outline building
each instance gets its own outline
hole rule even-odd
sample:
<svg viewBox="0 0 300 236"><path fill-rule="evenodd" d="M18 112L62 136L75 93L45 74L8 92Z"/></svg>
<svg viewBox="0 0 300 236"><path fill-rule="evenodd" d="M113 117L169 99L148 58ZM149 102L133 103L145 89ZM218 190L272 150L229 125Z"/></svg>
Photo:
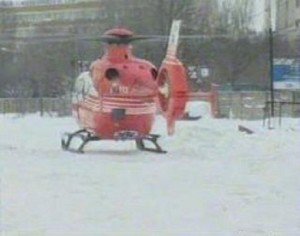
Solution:
<svg viewBox="0 0 300 236"><path fill-rule="evenodd" d="M300 0L276 0L276 12L277 10L276 19L276 30L274 35L275 37L275 56L282 58L300 58Z"/></svg>
<svg viewBox="0 0 300 236"><path fill-rule="evenodd" d="M300 0L277 0L276 5L277 10L276 25L276 30L283 33L293 35L299 35L300 29Z"/></svg>
<svg viewBox="0 0 300 236"><path fill-rule="evenodd" d="M1 31L0 39L3 40L10 37L46 36L85 34L95 32L95 28L106 16L105 12L101 7L101 1L97 0L37 0L19 1L19 2L3 0L0 5L1 16L0 17L0 33Z"/></svg>

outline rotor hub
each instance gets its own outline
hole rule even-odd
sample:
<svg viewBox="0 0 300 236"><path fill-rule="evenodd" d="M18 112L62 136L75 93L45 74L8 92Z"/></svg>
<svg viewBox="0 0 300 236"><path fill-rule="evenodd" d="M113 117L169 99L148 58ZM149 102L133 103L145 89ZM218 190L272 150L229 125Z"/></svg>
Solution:
<svg viewBox="0 0 300 236"><path fill-rule="evenodd" d="M105 36L112 36L120 38L128 38L133 37L134 33L131 31L125 28L114 28L109 30L104 33Z"/></svg>

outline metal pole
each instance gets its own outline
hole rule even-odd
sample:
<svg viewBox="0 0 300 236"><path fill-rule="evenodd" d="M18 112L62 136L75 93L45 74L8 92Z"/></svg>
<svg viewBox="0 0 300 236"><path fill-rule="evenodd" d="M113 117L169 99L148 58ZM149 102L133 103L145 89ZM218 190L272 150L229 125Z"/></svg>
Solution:
<svg viewBox="0 0 300 236"><path fill-rule="evenodd" d="M270 70L270 87L271 111L271 116L274 117L274 76L273 72L274 68L274 62L273 60L274 56L274 52L273 37L273 33L272 28L273 27L269 28L269 60L270 66L269 64Z"/></svg>
<svg viewBox="0 0 300 236"><path fill-rule="evenodd" d="M274 57L274 48L272 24L272 11L271 0L267 0L266 2L267 6L266 13L266 21L268 29L269 45L269 67L270 87L269 85L270 93L270 100L271 117L274 117L274 73L273 75L274 63L273 59Z"/></svg>

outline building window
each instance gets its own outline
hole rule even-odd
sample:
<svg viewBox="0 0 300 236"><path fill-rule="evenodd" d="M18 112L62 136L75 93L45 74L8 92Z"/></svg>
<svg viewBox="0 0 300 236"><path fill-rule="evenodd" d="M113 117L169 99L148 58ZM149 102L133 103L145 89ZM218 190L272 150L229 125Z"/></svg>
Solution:
<svg viewBox="0 0 300 236"><path fill-rule="evenodd" d="M295 0L296 2L296 7L299 8L300 6L300 0Z"/></svg>

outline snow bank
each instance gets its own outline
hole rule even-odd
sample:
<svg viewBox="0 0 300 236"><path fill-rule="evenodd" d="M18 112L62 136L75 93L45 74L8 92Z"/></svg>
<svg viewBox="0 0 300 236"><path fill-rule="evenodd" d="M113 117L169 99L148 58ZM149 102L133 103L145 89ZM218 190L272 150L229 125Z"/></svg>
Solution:
<svg viewBox="0 0 300 236"><path fill-rule="evenodd" d="M210 103L201 101L188 101L186 105L186 112L188 112L191 117L199 117L197 116L206 117L211 117L211 114Z"/></svg>

